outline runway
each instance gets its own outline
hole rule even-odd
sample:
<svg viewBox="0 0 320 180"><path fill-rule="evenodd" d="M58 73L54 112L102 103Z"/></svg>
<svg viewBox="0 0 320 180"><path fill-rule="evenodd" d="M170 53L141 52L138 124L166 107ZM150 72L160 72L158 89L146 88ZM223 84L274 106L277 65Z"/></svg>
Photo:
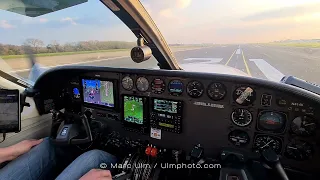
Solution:
<svg viewBox="0 0 320 180"><path fill-rule="evenodd" d="M240 70L255 78L260 78L278 82L284 75L292 75L305 80L315 83L320 84L320 49L304 48L258 45L246 44L237 44L235 45L218 45L211 47L197 48L197 49L178 51L174 52L174 54L179 63L194 62L192 63L204 62L210 64L220 64L229 66ZM74 63L74 65L108 66L114 67L140 68L145 69L157 67L157 61L153 58L152 58L145 62L138 64L132 61L129 56L122 56L120 57L116 57L97 60L91 60ZM23 71L16 71L17 74L24 77L28 77L29 71L25 70Z"/></svg>

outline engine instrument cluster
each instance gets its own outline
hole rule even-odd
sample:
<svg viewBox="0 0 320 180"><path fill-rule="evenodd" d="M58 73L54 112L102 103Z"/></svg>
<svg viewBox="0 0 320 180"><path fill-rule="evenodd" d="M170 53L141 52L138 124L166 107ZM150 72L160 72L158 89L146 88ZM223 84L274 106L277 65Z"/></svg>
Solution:
<svg viewBox="0 0 320 180"><path fill-rule="evenodd" d="M121 70L109 71L85 71L69 75L70 79L59 91L64 92L63 97L70 93L73 104L67 109L76 112L72 107L80 106L82 112L90 110L93 119L106 122L111 130L119 132L124 136L145 140L166 147L183 149L190 152L195 144L200 144L207 149L208 156L214 156L217 149L221 147L231 147L252 152L259 151L270 147L281 156L285 165L296 168L304 167L309 168L318 168L314 165L320 160L319 150L316 144L319 133L319 120L320 116L317 104L283 88L275 89L278 84L258 80L254 80L237 77L230 79L222 75L210 75L192 74L186 75L182 72L166 72L160 73L156 70L141 70L141 73L133 73L127 70ZM56 101L55 107L67 105L66 98L59 96Z"/></svg>

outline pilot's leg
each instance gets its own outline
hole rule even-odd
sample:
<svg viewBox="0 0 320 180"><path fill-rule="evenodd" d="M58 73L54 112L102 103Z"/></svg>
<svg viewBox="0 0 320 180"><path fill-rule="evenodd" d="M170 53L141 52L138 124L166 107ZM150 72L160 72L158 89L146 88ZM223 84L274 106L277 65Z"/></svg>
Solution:
<svg viewBox="0 0 320 180"><path fill-rule="evenodd" d="M33 148L28 152L9 163L0 170L0 180L35 180L47 179L56 163L55 158L55 154L53 146L50 142L48 138L45 138L40 144Z"/></svg>
<svg viewBox="0 0 320 180"><path fill-rule="evenodd" d="M107 165L108 166L104 169L109 169L110 171L111 163L116 163L116 158L112 155L106 152L99 150L91 150L81 155L70 164L57 178L57 180L77 180L81 178L81 177L92 169L100 169L100 164L103 163Z"/></svg>

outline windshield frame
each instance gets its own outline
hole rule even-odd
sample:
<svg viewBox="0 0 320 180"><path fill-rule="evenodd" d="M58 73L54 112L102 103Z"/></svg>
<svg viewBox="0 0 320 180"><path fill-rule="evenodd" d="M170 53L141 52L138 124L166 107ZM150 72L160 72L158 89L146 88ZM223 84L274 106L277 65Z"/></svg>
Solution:
<svg viewBox="0 0 320 180"><path fill-rule="evenodd" d="M154 58L159 62L158 66L162 69L175 70L182 70L163 36L153 20L142 4L139 0L100 0L103 4L111 10L135 35L138 38L142 37L145 41L145 44L151 48ZM120 10L116 9L117 6Z"/></svg>

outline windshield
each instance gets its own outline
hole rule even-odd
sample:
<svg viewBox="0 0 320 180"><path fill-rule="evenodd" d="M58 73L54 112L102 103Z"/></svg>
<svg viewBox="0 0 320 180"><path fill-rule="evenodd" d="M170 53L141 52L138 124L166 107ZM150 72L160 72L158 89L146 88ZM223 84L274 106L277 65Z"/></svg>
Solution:
<svg viewBox="0 0 320 180"><path fill-rule="evenodd" d="M167 41L171 44L203 44L211 46L190 51L178 52L175 55L179 61L179 64L186 63L192 63L191 68L196 68L195 64L199 65L204 63L207 68L211 65L225 65L236 69L253 77L275 81L279 81L284 75L292 75L308 81L320 84L320 0L314 0L244 0L240 1L234 0L167 0L157 1L143 0L144 5L151 14ZM223 71L231 73L226 67Z"/></svg>
<svg viewBox="0 0 320 180"><path fill-rule="evenodd" d="M266 1L246 0L242 1L232 0L215 1L211 0L140 0L150 14L168 43L181 67L189 71L205 71L254 77L278 82L284 75L292 75L308 81L320 84L320 24L320 0L270 0ZM38 77L37 73L31 73L32 61L24 55L28 52L27 47L35 54L36 64L33 68L43 71L49 68L66 65L82 65L105 66L137 68L157 68L157 62L153 57L149 60L138 64L133 62L130 58L130 49L136 45L136 39L134 35L114 14L99 1L95 0L90 0L81 4L58 11L36 17L30 17L7 11L0 10L0 54L3 61L11 68L10 73L15 73L18 77L28 78L34 81ZM3 71L8 72L8 66ZM73 1L79 3L84 0Z"/></svg>
<svg viewBox="0 0 320 180"><path fill-rule="evenodd" d="M47 14L35 17L29 17L21 14L34 15L27 12L25 10L14 13L10 11L0 10L0 58L1 62L4 66L0 65L0 70L31 81L31 85L38 78L41 73L53 67L68 65L84 65L101 66L124 67L134 68L143 67L157 67L157 61L153 58L146 62L138 64L133 62L130 58L130 51L136 44L137 39L127 26L124 25L107 7L97 0L89 0L88 2ZM4 1L0 1L0 9L5 7ZM49 13L41 9L35 11L38 12ZM84 0L72 0L77 3ZM49 1L58 3L64 0L57 1ZM27 54L33 54L32 58ZM41 3L43 1L32 1Z"/></svg>

